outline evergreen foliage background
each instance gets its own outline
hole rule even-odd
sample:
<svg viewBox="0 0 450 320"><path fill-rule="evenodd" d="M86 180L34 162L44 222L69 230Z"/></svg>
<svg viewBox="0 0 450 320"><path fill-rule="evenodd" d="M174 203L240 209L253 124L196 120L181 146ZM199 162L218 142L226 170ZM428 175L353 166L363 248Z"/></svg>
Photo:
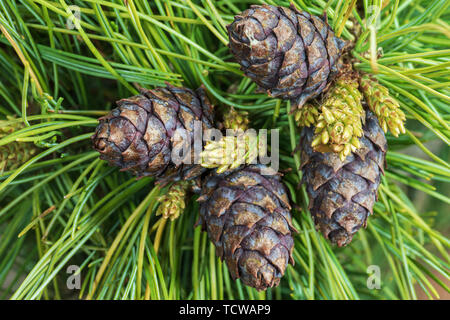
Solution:
<svg viewBox="0 0 450 320"><path fill-rule="evenodd" d="M437 288L449 293L449 220L448 216L450 171L448 146L450 142L449 115L450 54L449 1L443 0L349 0L297 0L292 2L300 9L315 14L326 12L331 26L346 39L354 42L353 55L357 69L373 74L399 102L407 117L407 133L396 138L388 134L387 170L379 190L379 200L365 230L359 231L350 246L343 248L332 247L315 229L308 210L305 189L297 187L301 177L298 151L291 155L298 141L299 134L288 103L255 92L255 85L242 74L227 48L226 26L236 14L254 4L290 5L288 1L226 0L1 0L0 5L0 117L2 126L25 126L0 138L0 150L10 143L19 143L24 150L37 147L38 151L18 167L0 174L0 298L25 299L383 299L416 299L419 290L429 297L437 297ZM189 201L183 214L173 222L156 215L159 195L163 193L150 178L136 179L129 174L107 166L91 148L90 139L99 117L113 108L115 100L137 94L137 86L151 87L164 85L164 81L194 89L203 84L219 111L232 107L247 111L253 128L280 128L281 168L295 206L293 210L294 225L300 232L295 237L295 266L289 266L279 287L261 293L231 280L225 265L216 258L213 245L195 224L198 217L198 205L194 198ZM68 290L66 285L68 265L80 265L81 290ZM379 265L382 280L380 289L367 289L367 267ZM79 11L81 20L73 19ZM379 12L379 20L372 17Z"/></svg>

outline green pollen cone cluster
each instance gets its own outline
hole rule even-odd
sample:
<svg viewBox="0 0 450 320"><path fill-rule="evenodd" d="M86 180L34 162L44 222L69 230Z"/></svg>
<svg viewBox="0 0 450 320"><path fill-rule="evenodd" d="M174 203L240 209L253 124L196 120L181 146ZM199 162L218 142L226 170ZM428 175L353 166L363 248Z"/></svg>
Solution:
<svg viewBox="0 0 450 320"><path fill-rule="evenodd" d="M384 132L389 130L396 138L401 133L405 133L404 123L406 119L404 112L400 108L398 101L391 96L388 89L380 84L368 75L361 76L360 86L371 111L376 115Z"/></svg>
<svg viewBox="0 0 450 320"><path fill-rule="evenodd" d="M164 218L172 221L178 218L185 208L185 200L186 194L190 186L190 182L186 181L178 181L169 187L167 193L159 197L158 202L159 200L160 204L157 210L156 215L160 215Z"/></svg>
<svg viewBox="0 0 450 320"><path fill-rule="evenodd" d="M0 146L0 174L8 170L14 170L27 161L33 156L37 153L37 149L33 143L17 141L14 141ZM16 122L14 117L7 117L7 120L0 120L0 139L14 132L24 128L24 124L21 122Z"/></svg>
<svg viewBox="0 0 450 320"><path fill-rule="evenodd" d="M258 154L258 141L257 137L254 137L243 134L236 136L224 136L221 140L208 142L201 154L202 162L202 166L208 168L217 168L217 173L222 173L229 170L233 170L244 164L250 164L254 162Z"/></svg>
<svg viewBox="0 0 450 320"><path fill-rule="evenodd" d="M247 112L237 111L232 107L224 112L223 119L223 124L227 131L234 130L234 136L227 135L218 141L211 141L207 142L201 154L202 161L201 165L206 168L217 168L217 173L219 174L229 170L233 170L244 164L253 164L258 155L258 149L264 147L258 145L258 138L249 134L244 133L248 128L249 121L247 116Z"/></svg>
<svg viewBox="0 0 450 320"><path fill-rule="evenodd" d="M224 112L223 119L223 124L226 129L239 130L240 130L244 131L248 129L249 120L248 119L248 113L244 111L237 111L232 107L229 109L225 111L227 112Z"/></svg>
<svg viewBox="0 0 450 320"><path fill-rule="evenodd" d="M331 152L338 153L342 162L351 153L360 147L359 140L363 133L362 124L365 114L362 104L362 94L358 91L359 83L351 74L345 74L337 80L335 85L329 92L322 103L319 108L309 104L302 110L298 111L296 115L296 119L299 125L308 127L315 124L314 138L311 145L315 151L322 152Z"/></svg>
<svg viewBox="0 0 450 320"><path fill-rule="evenodd" d="M309 103L307 103L304 107L296 111L294 115L295 119L295 120L300 127L309 127L315 125L319 116L319 109L316 105Z"/></svg>

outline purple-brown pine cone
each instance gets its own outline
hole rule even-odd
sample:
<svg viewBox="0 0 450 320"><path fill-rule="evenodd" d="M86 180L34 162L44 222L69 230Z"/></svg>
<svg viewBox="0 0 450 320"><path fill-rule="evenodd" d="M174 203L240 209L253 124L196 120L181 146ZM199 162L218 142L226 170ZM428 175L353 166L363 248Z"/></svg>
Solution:
<svg viewBox="0 0 450 320"><path fill-rule="evenodd" d="M107 161L112 165L117 166L123 170L129 170L138 176L153 176L159 178L178 180L195 178L207 170L195 164L192 157L192 164L174 163L171 151L175 148L181 149L179 143L190 144L191 154L182 156L193 156L194 149L193 145L194 121L201 121L200 130L213 129L213 107L209 102L202 87L195 92L186 88L179 88L168 85L166 88L160 87L153 90L141 89L142 94L117 101L118 107L113 110L106 116L99 119L100 122L92 139L94 149L101 153L100 158ZM177 133L184 132L188 135L188 141L180 141Z"/></svg>
<svg viewBox="0 0 450 320"><path fill-rule="evenodd" d="M217 255L226 262L229 271L233 279L240 278L243 283L262 291L273 286L277 286L289 262L293 264L292 252L293 244L292 232L295 231L291 222L290 207L286 190L277 175L263 176L260 172L261 166L252 165L221 174L212 173L206 177L203 183L200 211L201 222L215 246Z"/></svg>
<svg viewBox="0 0 450 320"><path fill-rule="evenodd" d="M366 119L363 127L364 135L359 139L361 147L355 152L347 156L344 162L340 160L339 154L331 152L326 153L316 152L312 149L311 144L314 134L314 128L303 127L300 141L303 178L309 198L309 208L316 225L327 239L341 247L350 243L354 235L362 226L366 226L368 217L373 211L373 206L377 199L377 192L382 173L384 173L385 155L387 148L387 144L384 133L378 122L377 118L370 111L366 110Z"/></svg>
<svg viewBox="0 0 450 320"><path fill-rule="evenodd" d="M299 11L292 5L288 8L268 5L253 5L248 9L236 16L234 22L228 26L229 42L230 49L247 76L268 92L273 97L294 100L299 109L307 100L315 97L325 90L338 71L338 61L345 45L344 41L336 37L324 17L323 18Z"/></svg>

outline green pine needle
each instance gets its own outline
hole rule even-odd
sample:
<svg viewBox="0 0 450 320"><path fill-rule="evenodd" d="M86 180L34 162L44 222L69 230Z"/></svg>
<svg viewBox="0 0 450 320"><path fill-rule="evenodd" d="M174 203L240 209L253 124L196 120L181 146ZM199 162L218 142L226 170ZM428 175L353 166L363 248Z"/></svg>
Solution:
<svg viewBox="0 0 450 320"><path fill-rule="evenodd" d="M356 69L373 75L398 101L407 118L407 134L395 138L388 134L387 171L383 178L373 216L369 218L367 229L359 231L351 245L345 248L334 248L315 229L308 207L305 187L297 188L301 180L300 153L291 155L300 137L288 104L256 92L256 86L243 76L228 49L226 27L238 13L251 5L250 1L170 0L73 0L3 0L0 7L0 120L12 115L26 126L0 139L0 147L12 141L33 142L41 151L16 169L0 173L0 299L395 299L438 298L438 292L449 292L449 222L448 215L450 171L448 146L450 142L450 97L449 2L444 0L385 1L293 0L297 8L316 14L326 11L330 23L344 38L356 42L352 53ZM156 215L159 188L149 177L139 180L106 165L91 148L90 137L97 123L96 117L107 113L118 99L136 94L139 86L151 88L165 82L194 88L204 85L216 106L247 110L254 128L280 128L280 147L281 169L287 173L283 178L294 204L293 223L299 232L295 235L294 266L289 266L279 286L262 293L231 280L226 266L216 257L214 248L200 227L193 227L198 217L198 203L192 198L178 219L168 221ZM68 265L79 265L80 290L70 290L66 286ZM368 266L380 267L381 289L371 289L367 286ZM287 6L291 2L280 0L258 1L253 2ZM82 19L69 28L67 22L73 12ZM379 20L371 19L374 10L379 12Z"/></svg>

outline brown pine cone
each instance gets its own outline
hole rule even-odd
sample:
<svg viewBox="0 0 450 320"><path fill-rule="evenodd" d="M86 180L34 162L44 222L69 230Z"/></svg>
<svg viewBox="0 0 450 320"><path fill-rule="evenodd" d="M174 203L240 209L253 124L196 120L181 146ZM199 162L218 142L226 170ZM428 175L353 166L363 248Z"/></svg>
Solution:
<svg viewBox="0 0 450 320"><path fill-rule="evenodd" d="M200 217L203 227L208 233L216 248L217 255L227 263L228 269L234 279L240 278L244 284L260 290L264 290L273 286L277 286L286 269L288 263L294 264L292 256L293 243L292 232L295 231L291 223L290 206L285 188L277 175L271 175L263 176L260 172L262 165L252 165L221 174L212 173L206 177L203 183L200 211Z"/></svg>
<svg viewBox="0 0 450 320"><path fill-rule="evenodd" d="M289 8L266 5L253 5L249 9L236 16L234 22L228 26L229 40L230 49L246 74L261 87L267 90L272 97L295 100L297 107L301 108L306 101L319 95L330 83L338 70L338 62L346 42L336 37L327 22L326 17L318 17L305 12L298 11L293 5Z"/></svg>
<svg viewBox="0 0 450 320"><path fill-rule="evenodd" d="M202 87L195 92L186 88L178 88L169 85L165 88L157 88L153 90L140 89L142 94L117 101L118 107L105 116L99 119L100 123L92 137L94 149L101 153L100 158L107 161L112 165L117 166L124 170L129 170L138 176L153 176L167 180L194 179L207 170L199 165L194 164L193 154L194 150L193 142L194 128L194 121L201 121L202 126L201 130L213 129L213 108L210 104ZM190 154L182 154L180 158L191 157L191 164L175 163L172 156L173 149L180 150L183 145L190 145ZM188 139L181 140L178 134L184 131Z"/></svg>
<svg viewBox="0 0 450 320"><path fill-rule="evenodd" d="M317 226L328 239L339 246L344 246L351 242L353 236L362 226L366 226L368 216L372 213L374 204L377 200L377 192L381 177L384 172L385 155L387 148L387 144L384 133L373 113L366 109L366 121L363 127L363 136L359 139L360 148L346 157L344 161L341 161L339 155L333 152L323 153L314 151L311 145L314 135L314 128L305 127L302 131L300 143L302 152L301 157L302 162L303 180L306 184L309 200L309 208Z"/></svg>

